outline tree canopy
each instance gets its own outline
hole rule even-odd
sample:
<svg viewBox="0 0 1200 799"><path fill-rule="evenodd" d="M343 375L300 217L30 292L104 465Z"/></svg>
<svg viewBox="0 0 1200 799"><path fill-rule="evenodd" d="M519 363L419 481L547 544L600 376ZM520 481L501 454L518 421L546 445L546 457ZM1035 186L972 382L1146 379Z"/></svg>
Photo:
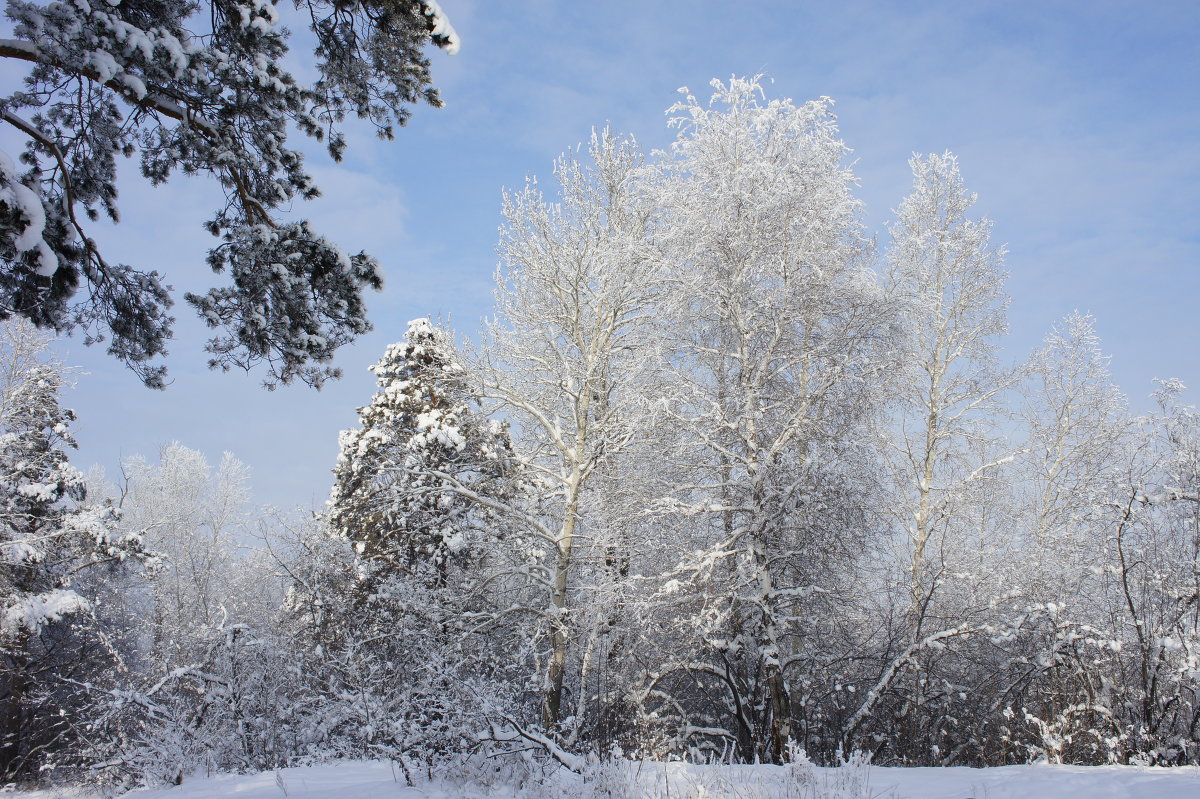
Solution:
<svg viewBox="0 0 1200 799"><path fill-rule="evenodd" d="M118 222L117 158L139 155L143 177L158 185L177 171L214 177L225 196L205 226L219 241L207 254L211 269L228 277L226 284L184 298L217 334L208 342L212 368L267 366L267 386L299 380L317 387L339 372L329 364L337 347L370 329L361 294L382 284L378 261L365 252L349 255L302 220L280 215L296 198L315 198L320 192L287 135L292 127L324 143L333 159L340 160L347 144L339 128L349 114L366 121L386 140L409 118L414 102L441 106L423 49L431 43L455 53L458 38L435 0L295 0L314 38L316 81L306 86L285 67L289 34L270 0L127 0L43 2L8 0L14 38L0 40L0 56L32 64L21 89L0 98L0 119L26 140L18 164L0 152L0 319L20 316L59 333L82 330L89 344L106 340L109 352L132 368L149 387L164 387L166 370L160 362L172 333L171 288L158 271L112 262L101 253L87 226L102 214Z"/></svg>

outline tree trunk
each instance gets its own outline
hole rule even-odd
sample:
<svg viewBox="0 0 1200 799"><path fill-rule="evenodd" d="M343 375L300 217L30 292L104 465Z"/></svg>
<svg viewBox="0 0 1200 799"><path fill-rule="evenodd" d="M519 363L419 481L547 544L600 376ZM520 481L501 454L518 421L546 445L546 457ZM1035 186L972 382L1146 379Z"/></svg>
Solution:
<svg viewBox="0 0 1200 799"><path fill-rule="evenodd" d="M561 705L569 640L568 631L568 579L571 562L581 480L580 470L576 468L568 481L567 498L562 526L557 547L551 599L551 655L547 667L542 708L542 724L547 733L556 733L561 716Z"/></svg>
<svg viewBox="0 0 1200 799"><path fill-rule="evenodd" d="M30 686L27 676L29 664L29 658L27 652L29 633L23 627L10 648L9 665L10 676L8 696L4 714L3 736L0 740L0 773L6 780L15 776L20 769L25 741L24 719L24 700Z"/></svg>

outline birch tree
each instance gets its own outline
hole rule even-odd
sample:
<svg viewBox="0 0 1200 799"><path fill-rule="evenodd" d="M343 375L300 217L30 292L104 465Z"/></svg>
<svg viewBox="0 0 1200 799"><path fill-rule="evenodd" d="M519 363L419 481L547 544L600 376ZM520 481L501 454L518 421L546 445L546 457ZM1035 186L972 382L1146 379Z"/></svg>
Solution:
<svg viewBox="0 0 1200 799"><path fill-rule="evenodd" d="M670 672L709 684L728 710L715 726L736 745L739 759L783 762L792 736L796 685L822 602L838 595L836 572L851 560L865 533L863 497L855 495L856 466L870 461L859 449L877 409L875 385L882 375L888 327L887 306L869 267L871 249L861 227L852 173L843 163L848 151L840 139L828 98L797 106L788 100L765 100L759 79L717 82L707 107L690 94L671 110L678 132L655 195L662 214L655 231L669 275L663 338L672 347L673 419L686 433L670 456L685 478L661 508L693 520L696 549L685 543L683 560L663 588L664 602L677 595L689 608L702 645L697 658L669 661L651 681L660 681Z"/></svg>
<svg viewBox="0 0 1200 799"><path fill-rule="evenodd" d="M238 592L232 590L238 570L238 534L244 535L249 515L249 467L227 452L215 470L201 452L173 442L161 448L157 464L137 455L123 463L119 501L124 529L145 531L146 546L162 556L160 567L145 577L148 590L143 606L138 607L138 592L129 592L130 612L144 618L143 631L150 634L142 653L155 681L162 672L197 661L208 647L208 638L231 610L238 617Z"/></svg>
<svg viewBox="0 0 1200 799"><path fill-rule="evenodd" d="M899 391L900 408L892 462L910 551L907 585L911 636L916 641L925 629L927 611L944 578L943 556L947 547L956 547L954 524L967 516L972 491L993 476L999 460L992 460L994 431L989 430L998 395L1007 385L995 358L995 339L1005 332L1008 299L1004 292L1003 249L990 244L991 221L967 218L976 197L966 189L953 154L912 158L914 190L898 208L888 258L888 289L906 305L912 330L907 378Z"/></svg>
<svg viewBox="0 0 1200 799"><path fill-rule="evenodd" d="M1126 494L1118 500L1116 517L1108 532L1107 626L1113 642L1112 705L1116 713L1118 760L1134 762L1194 763L1200 755L1200 578L1200 411L1183 401L1183 382L1163 379L1154 395L1159 411L1142 419L1127 470Z"/></svg>
<svg viewBox="0 0 1200 799"><path fill-rule="evenodd" d="M1019 415L1027 437L1014 469L1016 495L1023 510L1019 555L1004 573L1011 590L1019 591L1019 634L1009 637L1001 703L1013 715L1012 732L998 734L1028 746L1031 753L1053 763L1065 760L1103 761L1113 756L1112 743L1119 737L1106 683L1111 657L1111 634L1105 631L1108 536L1121 515L1120 497L1127 493L1128 468L1137 447L1135 428L1122 393L1114 385L1091 316L1075 312L1056 324L1028 365L1021 387Z"/></svg>
<svg viewBox="0 0 1200 799"><path fill-rule="evenodd" d="M1113 493L1114 483L1120 481L1120 453L1129 446L1130 421L1126 401L1113 382L1095 328L1094 317L1076 312L1059 322L1045 339L1045 347L1036 354L1027 370L1021 413L1029 440L1021 459L1028 466L1030 479L1028 505L1034 510L1029 551L1038 560L1056 558L1061 566L1087 563L1096 551L1096 541L1090 540L1097 525L1096 510ZM1061 585L1063 574L1060 568L1047 574L1038 569L1051 583Z"/></svg>
<svg viewBox="0 0 1200 799"><path fill-rule="evenodd" d="M1011 459L996 432L1001 393L1011 382L998 367L995 340L1005 331L1007 299L1004 293L1003 250L990 244L991 221L968 218L976 196L966 190L954 155L948 154L912 157L913 191L898 207L884 266L888 295L901 307L904 320L899 346L902 357L890 391L892 399L891 432L886 436L892 515L899 530L898 555L899 625L885 637L888 644L872 654L880 664L856 711L846 720L843 735L848 743L870 715L883 716L886 732L878 730L905 761L951 762L971 740L954 732L968 708L973 666L957 653L989 622L988 608L997 595L986 578L994 572L994 548L1011 549L1011 537L991 533L1011 527L1001 467ZM886 719L895 716L901 726L890 728ZM936 657L939 673L929 673Z"/></svg>
<svg viewBox="0 0 1200 799"><path fill-rule="evenodd" d="M545 639L540 689L540 720L547 732L558 732L564 717L563 696L570 666L576 665L582 626L577 601L583 562L595 556L607 534L591 511L603 500L599 488L603 468L651 428L651 404L642 392L643 380L658 358L646 324L655 304L654 263L645 247L649 212L640 197L642 157L633 141L620 139L606 131L592 134L587 163L565 157L557 162L558 201L548 203L534 182L505 196L496 297L496 314L477 364L495 411L513 421L518 458L543 490L536 511L517 515L535 548L529 577L537 588L528 612L538 617Z"/></svg>

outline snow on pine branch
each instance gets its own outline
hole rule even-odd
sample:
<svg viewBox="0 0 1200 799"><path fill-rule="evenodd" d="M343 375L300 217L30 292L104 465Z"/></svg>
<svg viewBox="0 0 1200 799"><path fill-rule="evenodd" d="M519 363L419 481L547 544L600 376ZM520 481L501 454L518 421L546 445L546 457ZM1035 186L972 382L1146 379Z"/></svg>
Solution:
<svg viewBox="0 0 1200 799"><path fill-rule="evenodd" d="M340 159L346 145L338 125L350 113L368 122L386 139L408 119L412 103L441 104L422 50L430 44L457 51L460 39L437 2L406 0L381 7L371 1L332 4L302 0L314 36L317 82L304 86L286 68L289 35L274 3L263 0L162 4L7 1L15 39L0 40L0 57L29 64L27 86L0 101L0 119L25 139L24 172L18 175L6 160L0 163L0 257L8 266L0 287L0 311L19 314L58 332L85 330L87 343L107 341L109 352L132 368L149 387L165 387L165 369L160 363L175 320L167 313L174 301L163 275L108 261L89 234L89 223L102 213L117 222L117 157L140 156L142 175L157 185L178 171L209 176L224 189L225 198L205 225L219 242L209 253L209 267L228 276L224 286L186 297L209 326L223 330L210 342L211 366L222 369L266 366L268 387L298 379L317 386L339 373L328 364L337 348L369 329L361 294L382 284L378 263L364 252L349 257L302 221L283 221L294 201L319 195L299 151L288 145L289 128L325 142L332 157Z"/></svg>

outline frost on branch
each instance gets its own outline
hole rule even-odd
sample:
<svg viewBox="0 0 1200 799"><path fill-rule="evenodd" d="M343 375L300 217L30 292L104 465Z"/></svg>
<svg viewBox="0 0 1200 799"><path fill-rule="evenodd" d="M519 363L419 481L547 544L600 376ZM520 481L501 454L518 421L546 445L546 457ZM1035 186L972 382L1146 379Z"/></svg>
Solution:
<svg viewBox="0 0 1200 799"><path fill-rule="evenodd" d="M264 225L244 226L223 235L227 243L212 250L208 259L216 272L229 271L232 286L212 289L205 296L185 295L209 326L228 332L211 340L207 348L215 356L209 364L226 370L235 365L249 370L258 361L269 363L268 388L298 378L318 388L326 379L340 377L340 371L327 365L338 347L370 329L361 293L363 285L378 289L382 284L377 260L363 252L349 257L333 243L313 233L307 222L275 227Z"/></svg>
<svg viewBox="0 0 1200 799"><path fill-rule="evenodd" d="M21 170L0 159L0 319L19 315L56 332L85 331L87 343L108 340L108 350L153 387L165 386L165 368L158 364L172 331L170 288L159 273L107 261L88 232L87 225L102 213L117 222L116 161L140 153L142 175L156 185L176 171L211 176L222 186L226 198L206 226L221 242L208 257L215 270L229 266L230 282L194 304L208 323L226 331L211 343L214 367L266 363L269 385L299 379L317 385L336 373L325 366L337 347L368 329L361 294L380 285L375 262L368 255L346 260L303 221L285 222L277 218L297 199L319 194L298 151L287 146L289 126L326 143L333 158L340 159L346 144L337 127L349 113L367 121L386 139L408 118L410 103L441 105L422 50L431 43L454 51L458 37L436 3L414 0L355 2L301 1L316 37L317 82L302 86L284 67L288 34L272 1L245 0L91 3L81 0L46 3L8 0L15 39L0 40L0 56L32 64L23 89L0 99L0 118L26 141Z"/></svg>

